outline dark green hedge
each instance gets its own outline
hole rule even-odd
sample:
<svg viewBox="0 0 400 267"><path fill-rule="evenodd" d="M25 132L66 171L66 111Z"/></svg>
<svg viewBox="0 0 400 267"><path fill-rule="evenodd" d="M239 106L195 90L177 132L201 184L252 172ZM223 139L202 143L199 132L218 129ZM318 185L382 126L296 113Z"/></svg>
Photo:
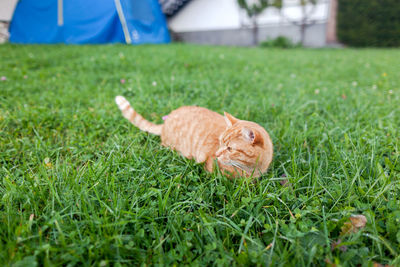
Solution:
<svg viewBox="0 0 400 267"><path fill-rule="evenodd" d="M400 0L338 0L337 34L340 41L347 45L360 47L364 46L387 47L391 47L400 46Z"/></svg>

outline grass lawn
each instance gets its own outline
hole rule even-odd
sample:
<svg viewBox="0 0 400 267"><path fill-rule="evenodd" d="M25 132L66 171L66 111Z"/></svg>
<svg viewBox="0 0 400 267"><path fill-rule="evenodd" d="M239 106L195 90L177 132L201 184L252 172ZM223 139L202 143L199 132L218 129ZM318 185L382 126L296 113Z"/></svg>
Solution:
<svg viewBox="0 0 400 267"><path fill-rule="evenodd" d="M0 135L0 265L27 266L45 265L116 266L137 264L184 265L290 265L303 266L318 265L367 266L373 262L400 266L400 50L285 50L215 47L186 45L150 46L25 46L1 45L0 51ZM143 116L158 123L170 111L183 105L198 105L220 112L227 111L239 118L254 121L265 127L270 134L275 148L274 160L268 172L256 184L243 179L230 180L217 173L207 174L200 165L160 146L160 138L140 131L123 118L114 102L114 96L123 94ZM350 216L360 214L367 218L366 227L347 232Z"/></svg>

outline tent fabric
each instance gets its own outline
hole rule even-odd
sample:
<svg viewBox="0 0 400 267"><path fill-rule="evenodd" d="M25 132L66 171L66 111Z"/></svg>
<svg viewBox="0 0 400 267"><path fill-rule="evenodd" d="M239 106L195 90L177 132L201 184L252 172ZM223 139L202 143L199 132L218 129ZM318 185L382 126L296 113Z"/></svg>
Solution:
<svg viewBox="0 0 400 267"><path fill-rule="evenodd" d="M135 44L152 43L168 43L170 40L165 18L157 0L63 0L20 0L17 5L10 26L10 42L15 43L56 43L79 44L122 43L126 42ZM121 8L120 12L117 11L117 3ZM60 21L59 14L61 9L62 18ZM123 22L125 25L125 33L124 31ZM58 6L61 2L62 8Z"/></svg>
<svg viewBox="0 0 400 267"><path fill-rule="evenodd" d="M128 30L132 41L132 43L140 44L145 40L152 43L166 43L170 42L170 37L166 25L166 21L163 13L162 13L160 5L157 0L148 1L138 0L121 0L121 4L126 21ZM155 27L155 25L165 25L165 27Z"/></svg>

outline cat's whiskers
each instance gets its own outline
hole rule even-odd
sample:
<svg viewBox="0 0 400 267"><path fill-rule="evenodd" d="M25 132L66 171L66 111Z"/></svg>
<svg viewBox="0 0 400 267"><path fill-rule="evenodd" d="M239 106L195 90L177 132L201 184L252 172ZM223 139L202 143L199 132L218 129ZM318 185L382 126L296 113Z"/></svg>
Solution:
<svg viewBox="0 0 400 267"><path fill-rule="evenodd" d="M231 160L229 164L232 166L236 167L242 170L243 171L250 173L253 172L248 167L241 164L237 162Z"/></svg>

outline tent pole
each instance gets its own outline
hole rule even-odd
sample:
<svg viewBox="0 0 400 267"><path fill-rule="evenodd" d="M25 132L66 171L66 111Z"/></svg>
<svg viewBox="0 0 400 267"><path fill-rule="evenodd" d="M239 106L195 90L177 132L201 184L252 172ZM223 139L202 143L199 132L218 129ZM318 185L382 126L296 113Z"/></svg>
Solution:
<svg viewBox="0 0 400 267"><path fill-rule="evenodd" d="M115 0L115 3L118 15L120 19L120 20L123 30L125 38L127 44L131 44L132 42L127 25L125 17L123 13L122 7L120 1L121 0Z"/></svg>
<svg viewBox="0 0 400 267"><path fill-rule="evenodd" d="M64 22L63 15L63 0L58 0L57 13L58 11L58 23L57 21L58 26L63 26Z"/></svg>

